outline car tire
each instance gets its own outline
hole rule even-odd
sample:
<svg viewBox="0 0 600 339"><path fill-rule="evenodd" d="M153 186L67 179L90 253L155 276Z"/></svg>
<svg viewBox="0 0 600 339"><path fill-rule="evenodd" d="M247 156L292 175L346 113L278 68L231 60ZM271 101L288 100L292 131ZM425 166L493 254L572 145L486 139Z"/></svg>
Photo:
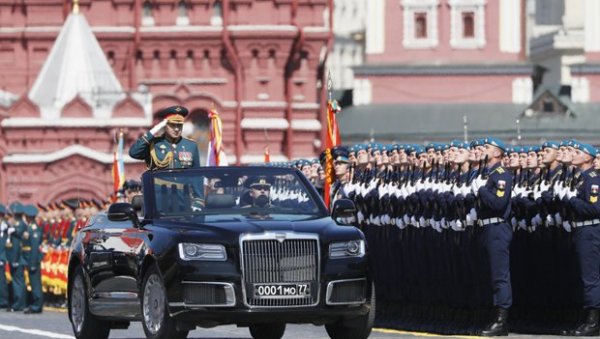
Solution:
<svg viewBox="0 0 600 339"><path fill-rule="evenodd" d="M68 306L69 318L71 322L74 334L77 339L104 339L108 338L110 331L110 324L98 318L89 312L88 292L84 275L82 268L79 266L73 270L73 276L68 287Z"/></svg>
<svg viewBox="0 0 600 339"><path fill-rule="evenodd" d="M251 336L255 339L278 339L282 338L285 332L286 327L286 323L275 323L273 324L262 324L250 325L249 329Z"/></svg>
<svg viewBox="0 0 600 339"><path fill-rule="evenodd" d="M142 294L141 306L142 324L147 339L186 339L189 331L178 331L176 328L176 321L169 315L168 308L168 302L164 285L163 280L156 266L152 266L147 272L144 277L141 290Z"/></svg>
<svg viewBox="0 0 600 339"><path fill-rule="evenodd" d="M350 322L344 322L344 320L334 323L325 325L326 331L331 339L365 339L369 337L374 324L376 309L376 302L375 285L373 282L371 285L370 309L369 313L363 315L358 318L354 319Z"/></svg>

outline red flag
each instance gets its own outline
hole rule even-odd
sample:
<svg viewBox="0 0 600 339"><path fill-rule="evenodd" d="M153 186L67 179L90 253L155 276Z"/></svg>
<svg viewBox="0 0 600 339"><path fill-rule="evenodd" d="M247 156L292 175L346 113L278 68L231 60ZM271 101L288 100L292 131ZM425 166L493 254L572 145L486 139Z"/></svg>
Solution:
<svg viewBox="0 0 600 339"><path fill-rule="evenodd" d="M264 163L270 163L270 154L268 145L266 145L264 149Z"/></svg>
<svg viewBox="0 0 600 339"><path fill-rule="evenodd" d="M121 186L120 183L120 176L118 166L117 156L116 152L114 152L113 157L112 173L113 181L113 191L115 192L119 190Z"/></svg>
<svg viewBox="0 0 600 339"><path fill-rule="evenodd" d="M333 158L331 151L334 147L341 144L341 139L336 118L336 114L340 109L340 108L336 100L329 100L327 106L327 130L325 144L326 160L325 165L324 202L329 209L330 199L330 192L331 186L335 179L335 175L333 165Z"/></svg>

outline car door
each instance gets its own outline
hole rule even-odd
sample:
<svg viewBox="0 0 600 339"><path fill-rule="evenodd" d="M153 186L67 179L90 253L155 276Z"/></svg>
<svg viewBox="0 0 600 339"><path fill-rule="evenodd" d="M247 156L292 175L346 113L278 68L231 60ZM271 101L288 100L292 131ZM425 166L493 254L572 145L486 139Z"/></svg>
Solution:
<svg viewBox="0 0 600 339"><path fill-rule="evenodd" d="M138 318L140 311L140 299L136 277L137 272L134 247L139 247L138 241L131 241L133 225L130 221L110 221L104 216L100 216L89 226L84 230L90 234L84 237L84 245L87 261L88 272L92 289L90 297L90 311L96 315L105 316L114 316L128 318ZM135 230L133 234L138 234Z"/></svg>

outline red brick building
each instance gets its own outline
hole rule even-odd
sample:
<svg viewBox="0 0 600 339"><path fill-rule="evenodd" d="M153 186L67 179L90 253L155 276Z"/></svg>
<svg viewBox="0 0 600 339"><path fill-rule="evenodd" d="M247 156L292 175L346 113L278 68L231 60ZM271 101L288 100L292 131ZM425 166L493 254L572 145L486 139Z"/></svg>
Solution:
<svg viewBox="0 0 600 339"><path fill-rule="evenodd" d="M31 0L20 2L0 0L0 174L0 201L44 202L64 198L102 198L112 192L111 170L116 132L124 130L126 147L155 123L154 114L163 107L177 104L187 106L192 111L183 133L199 141L201 154L205 157L207 137L207 112L214 103L223 120L225 149L230 163L246 163L262 160L263 149L268 143L273 161L316 155L320 147L322 119L321 109L323 68L331 38L331 0L79 0L79 14L74 14L71 0ZM142 164L126 157L126 178L137 178L144 169Z"/></svg>

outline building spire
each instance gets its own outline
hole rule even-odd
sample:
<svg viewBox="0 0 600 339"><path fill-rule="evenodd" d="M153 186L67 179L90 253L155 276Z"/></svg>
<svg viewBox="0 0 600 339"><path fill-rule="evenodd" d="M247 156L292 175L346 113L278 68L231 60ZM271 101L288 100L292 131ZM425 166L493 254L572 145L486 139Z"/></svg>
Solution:
<svg viewBox="0 0 600 339"><path fill-rule="evenodd" d="M79 0L73 0L72 3L73 3L72 8L72 13L74 14L78 14L79 12Z"/></svg>

